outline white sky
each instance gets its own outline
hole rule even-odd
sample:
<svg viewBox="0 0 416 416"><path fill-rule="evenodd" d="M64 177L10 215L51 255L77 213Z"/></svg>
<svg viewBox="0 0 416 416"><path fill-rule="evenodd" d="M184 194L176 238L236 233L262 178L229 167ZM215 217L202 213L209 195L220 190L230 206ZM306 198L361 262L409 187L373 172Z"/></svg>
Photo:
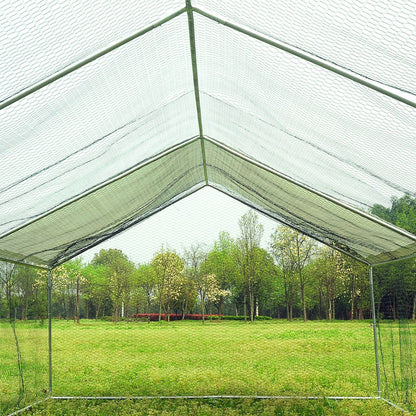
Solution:
<svg viewBox="0 0 416 416"><path fill-rule="evenodd" d="M238 221L250 208L208 186L197 192L156 214L121 234L106 241L82 254L82 259L88 263L100 249L116 248L122 250L134 263L144 263L149 262L162 245L175 250L181 254L184 248L189 248L194 242L210 245L217 239L221 231L228 231L233 238L238 238L240 231ZM266 249L271 235L278 223L266 217L259 213L259 221L264 227L264 232L261 245Z"/></svg>

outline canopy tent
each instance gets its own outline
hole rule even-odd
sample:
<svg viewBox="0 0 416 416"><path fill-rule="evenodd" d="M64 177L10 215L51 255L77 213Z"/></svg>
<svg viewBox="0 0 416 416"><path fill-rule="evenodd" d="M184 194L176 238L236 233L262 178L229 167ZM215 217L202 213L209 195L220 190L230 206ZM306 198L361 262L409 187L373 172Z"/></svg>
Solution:
<svg viewBox="0 0 416 416"><path fill-rule="evenodd" d="M372 265L416 255L416 237L367 214L374 204L388 205L391 197L416 193L416 72L416 8L412 1L392 1L271 2L266 0L253 2L186 0L130 1L105 2L92 0L62 3L48 0L36 2L3 2L0 13L0 84L0 259L51 268L208 185L318 240Z"/></svg>

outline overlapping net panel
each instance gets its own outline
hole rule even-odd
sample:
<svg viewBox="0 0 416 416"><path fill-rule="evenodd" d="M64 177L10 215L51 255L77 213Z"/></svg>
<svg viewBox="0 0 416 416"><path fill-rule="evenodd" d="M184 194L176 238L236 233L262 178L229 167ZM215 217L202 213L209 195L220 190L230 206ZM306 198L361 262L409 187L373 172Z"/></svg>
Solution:
<svg viewBox="0 0 416 416"><path fill-rule="evenodd" d="M107 238L175 202L205 185L204 172L201 153L201 145L199 140L193 140L178 147L163 155L124 174L119 178L58 209L1 239L0 248L1 256L15 261L32 263L48 267L58 264L64 259L76 255L100 241Z"/></svg>
<svg viewBox="0 0 416 416"><path fill-rule="evenodd" d="M413 139L416 134L416 114L413 108L334 73L245 34L220 24L196 13L195 17L198 70L204 130L204 134L230 146L260 161L273 168L334 197L365 210L377 202L388 207L391 197L415 192L415 166L416 150Z"/></svg>

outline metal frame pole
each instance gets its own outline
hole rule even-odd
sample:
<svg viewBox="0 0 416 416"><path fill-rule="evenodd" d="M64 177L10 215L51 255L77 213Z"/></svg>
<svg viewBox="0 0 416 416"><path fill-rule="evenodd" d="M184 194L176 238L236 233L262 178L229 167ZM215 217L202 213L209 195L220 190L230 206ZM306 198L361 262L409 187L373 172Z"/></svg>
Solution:
<svg viewBox="0 0 416 416"><path fill-rule="evenodd" d="M227 21L193 6L193 11L209 19L253 38L309 62L357 83L365 86L384 95L394 99L414 108L416 108L416 103L413 98L411 93L407 91L402 91L397 88L384 85L380 82L365 77L334 63L302 50L296 47L281 41L264 36Z"/></svg>
<svg viewBox="0 0 416 416"><path fill-rule="evenodd" d="M51 270L48 270L47 296L48 298L48 356L48 366L49 372L48 370L49 380L49 396L52 397L52 330L51 319L52 313L51 290L52 285L51 274Z"/></svg>
<svg viewBox="0 0 416 416"><path fill-rule="evenodd" d="M377 382L378 398L381 399L381 395L382 393L381 388L380 373L379 358L378 347L377 324L375 308L374 290L373 273L373 266L370 266L369 271L370 293L371 297L371 301L373 321L373 328L374 342L375 356L376 366Z"/></svg>

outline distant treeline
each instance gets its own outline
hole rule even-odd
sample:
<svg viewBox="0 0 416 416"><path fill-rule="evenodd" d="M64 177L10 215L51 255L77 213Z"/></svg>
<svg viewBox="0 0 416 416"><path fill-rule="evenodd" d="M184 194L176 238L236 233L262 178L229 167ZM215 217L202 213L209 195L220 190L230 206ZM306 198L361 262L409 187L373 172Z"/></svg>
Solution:
<svg viewBox="0 0 416 416"><path fill-rule="evenodd" d="M253 321L257 315L286 319L363 319L371 317L370 287L366 266L285 226L278 226L270 237L267 250L259 245L264 232L256 213L250 210L239 219L240 235L235 239L223 231L211 247L192 245L180 255L173 250L162 247L149 263L136 265L121 251L116 249L102 250L86 265L80 259L69 261L52 271L52 314L54 318L71 319L112 317L114 321L145 315L168 320L174 316L199 315L203 321L210 315L242 316ZM33 268L0 262L0 319L45 319L47 315L46 273ZM386 319L416 319L416 263L415 258L374 268L376 308L380 317ZM372 213L416 234L416 199L406 195L400 199L394 198L390 209L376 204L372 209Z"/></svg>

